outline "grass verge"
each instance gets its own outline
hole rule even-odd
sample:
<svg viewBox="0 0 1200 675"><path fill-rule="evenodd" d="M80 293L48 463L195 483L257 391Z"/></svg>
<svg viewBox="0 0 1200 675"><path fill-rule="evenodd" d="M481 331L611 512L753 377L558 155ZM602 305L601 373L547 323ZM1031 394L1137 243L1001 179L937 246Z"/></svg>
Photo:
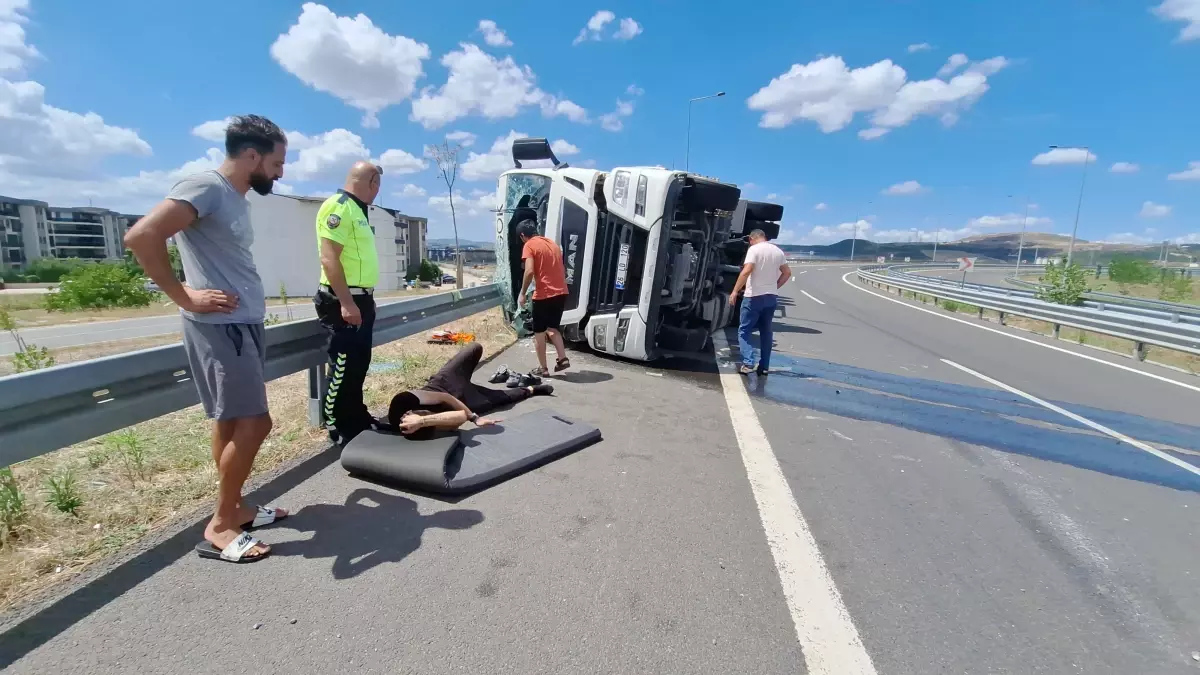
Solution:
<svg viewBox="0 0 1200 675"><path fill-rule="evenodd" d="M207 505L215 499L217 480L209 443L210 425L198 405L13 466L11 479L0 472L0 613L32 599L171 522L175 516ZM275 426L257 457L252 478L328 447L325 433L308 425L306 374L299 373L268 383L268 394ZM377 348L364 390L365 401L376 411L398 390L421 384L460 347L428 344L424 333ZM485 359L515 342L515 334L504 324L500 309L492 309L442 326L447 330L473 333L485 348ZM287 504L292 510L303 505Z"/></svg>

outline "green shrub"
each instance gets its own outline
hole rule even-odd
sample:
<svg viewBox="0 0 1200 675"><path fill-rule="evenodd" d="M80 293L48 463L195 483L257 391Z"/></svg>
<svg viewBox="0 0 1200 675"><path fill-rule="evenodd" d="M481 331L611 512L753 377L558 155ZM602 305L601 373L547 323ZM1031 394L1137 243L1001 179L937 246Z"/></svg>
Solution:
<svg viewBox="0 0 1200 675"><path fill-rule="evenodd" d="M73 471L69 468L57 474L47 478L46 486L48 502L59 511L73 515L78 515L77 511L84 504L79 490L77 480Z"/></svg>
<svg viewBox="0 0 1200 675"><path fill-rule="evenodd" d="M1125 293L1124 287L1130 284L1146 284L1153 283L1154 275L1154 269L1147 261L1121 256L1113 259L1109 268L1109 278L1120 285Z"/></svg>
<svg viewBox="0 0 1200 675"><path fill-rule="evenodd" d="M1192 280L1186 276L1180 275L1178 276L1172 276L1163 278L1159 285L1159 299L1171 302L1182 302L1192 297Z"/></svg>
<svg viewBox="0 0 1200 675"><path fill-rule="evenodd" d="M1068 267L1065 262L1059 265L1052 263L1046 265L1044 273L1040 280L1043 284L1037 291L1037 298L1050 302L1067 305L1077 305L1081 303L1084 295L1088 290L1085 271L1074 262Z"/></svg>
<svg viewBox="0 0 1200 675"><path fill-rule="evenodd" d="M120 457L127 478L133 483L146 476L147 468L148 451L135 430L127 429L110 435L105 439L105 443L110 449L111 453Z"/></svg>
<svg viewBox="0 0 1200 675"><path fill-rule="evenodd" d="M27 517L27 506L25 497L20 488L10 467L0 469L0 545L5 543L16 536L19 527Z"/></svg>
<svg viewBox="0 0 1200 675"><path fill-rule="evenodd" d="M61 259L55 258L38 258L29 262L21 273L25 276L25 281L31 283L57 283L73 271L87 265L86 261L76 258Z"/></svg>
<svg viewBox="0 0 1200 675"><path fill-rule="evenodd" d="M55 360L48 348L27 344L19 332L15 321L7 310L0 308L0 330L9 332L17 348L12 357L15 371L19 373L49 367L55 365Z"/></svg>
<svg viewBox="0 0 1200 675"><path fill-rule="evenodd" d="M442 276L441 269L431 261L427 260L422 260L418 273L418 279L423 282L434 282L440 280Z"/></svg>
<svg viewBox="0 0 1200 675"><path fill-rule="evenodd" d="M956 301L952 300L945 300L942 304L944 309L950 312L958 312L960 305Z"/></svg>
<svg viewBox="0 0 1200 675"><path fill-rule="evenodd" d="M95 263L76 269L63 279L57 292L48 294L45 300L45 307L51 311L75 311L91 309L142 307L149 306L157 294L146 289L146 280L124 263Z"/></svg>

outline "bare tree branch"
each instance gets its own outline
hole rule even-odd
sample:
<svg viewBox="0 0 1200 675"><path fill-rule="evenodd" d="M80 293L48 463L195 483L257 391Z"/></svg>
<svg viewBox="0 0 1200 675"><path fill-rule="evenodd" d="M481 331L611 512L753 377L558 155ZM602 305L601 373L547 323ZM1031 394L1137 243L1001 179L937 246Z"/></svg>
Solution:
<svg viewBox="0 0 1200 675"><path fill-rule="evenodd" d="M462 150L462 145L444 142L428 148L428 154L434 159L437 172L447 186L449 202L451 211L455 242L456 278L456 288L461 289L463 285L463 269L453 196L453 189L459 172L460 154Z"/></svg>

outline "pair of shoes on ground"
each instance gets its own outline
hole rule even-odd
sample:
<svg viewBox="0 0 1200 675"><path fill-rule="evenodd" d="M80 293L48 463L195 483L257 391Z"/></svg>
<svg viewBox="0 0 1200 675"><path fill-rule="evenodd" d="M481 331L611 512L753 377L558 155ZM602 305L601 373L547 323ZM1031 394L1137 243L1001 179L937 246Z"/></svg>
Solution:
<svg viewBox="0 0 1200 675"><path fill-rule="evenodd" d="M544 374L539 374L540 368L526 374L511 370L505 365L500 365L488 381L494 384L505 383L508 388L524 387L541 385Z"/></svg>
<svg viewBox="0 0 1200 675"><path fill-rule="evenodd" d="M200 557L236 563L250 563L266 558L271 554L270 549L265 553L249 556L245 555L263 543L251 534L250 530L268 525L286 519L289 515L280 515L275 507L269 506L257 506L255 518L242 525L243 532L223 549L219 549L207 539L196 545L195 549Z"/></svg>

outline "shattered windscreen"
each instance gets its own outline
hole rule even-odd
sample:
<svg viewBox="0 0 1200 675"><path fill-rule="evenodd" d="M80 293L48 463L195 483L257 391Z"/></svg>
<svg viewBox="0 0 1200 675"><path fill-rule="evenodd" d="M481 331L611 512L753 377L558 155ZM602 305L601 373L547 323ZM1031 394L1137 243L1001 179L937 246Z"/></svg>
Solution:
<svg viewBox="0 0 1200 675"><path fill-rule="evenodd" d="M495 280L501 294L501 304L520 338L531 334L527 327L528 309L520 316L515 315L516 306L515 295L519 288L521 277L521 245L514 232L517 221L536 216L540 234L545 232L545 210L549 195L551 180L547 177L535 174L516 173L507 175L503 210L499 215L496 249L497 262Z"/></svg>

